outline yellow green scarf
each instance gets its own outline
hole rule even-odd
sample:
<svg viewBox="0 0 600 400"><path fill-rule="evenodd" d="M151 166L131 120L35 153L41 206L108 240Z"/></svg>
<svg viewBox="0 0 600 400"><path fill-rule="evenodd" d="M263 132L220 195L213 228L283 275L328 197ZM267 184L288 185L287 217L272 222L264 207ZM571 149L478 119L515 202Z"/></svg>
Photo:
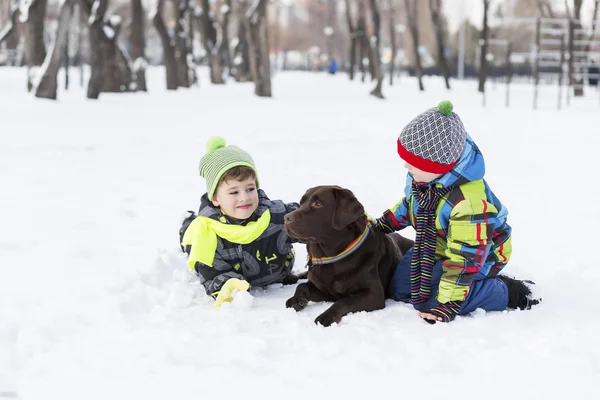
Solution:
<svg viewBox="0 0 600 400"><path fill-rule="evenodd" d="M228 224L203 216L198 216L188 227L184 235L182 243L184 247L191 245L190 253L188 263L191 272L194 272L196 261L211 267L212 267L218 242L218 236L230 242L238 244L249 244L255 240L266 230L270 223L270 211L268 208L257 221L249 222L246 226Z"/></svg>

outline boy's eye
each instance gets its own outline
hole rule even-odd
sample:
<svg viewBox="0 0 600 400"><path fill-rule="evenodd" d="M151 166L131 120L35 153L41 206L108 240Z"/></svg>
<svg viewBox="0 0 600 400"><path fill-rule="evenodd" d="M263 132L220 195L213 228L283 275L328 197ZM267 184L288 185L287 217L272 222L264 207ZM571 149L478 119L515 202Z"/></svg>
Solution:
<svg viewBox="0 0 600 400"><path fill-rule="evenodd" d="M312 202L311 206L314 208L321 208L322 206L321 202L317 200L316 200Z"/></svg>
<svg viewBox="0 0 600 400"><path fill-rule="evenodd" d="M246 191L251 192L257 189L255 188L250 188Z"/></svg>
<svg viewBox="0 0 600 400"><path fill-rule="evenodd" d="M233 191L233 192L228 193L231 195L236 195L239 193L237 191Z"/></svg>

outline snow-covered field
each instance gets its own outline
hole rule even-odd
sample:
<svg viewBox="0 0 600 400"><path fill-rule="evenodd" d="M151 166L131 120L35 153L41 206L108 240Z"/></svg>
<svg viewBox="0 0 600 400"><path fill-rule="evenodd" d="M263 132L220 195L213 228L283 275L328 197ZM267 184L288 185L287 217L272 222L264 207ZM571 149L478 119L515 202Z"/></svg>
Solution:
<svg viewBox="0 0 600 400"><path fill-rule="evenodd" d="M255 98L251 84L209 85L204 75L200 88L166 93L162 69L150 69L148 94L101 95L100 101L87 101L81 88L60 94L57 102L38 100L25 93L25 70L1 68L0 83L0 398L40 399L304 399L415 398L506 399L595 398L595 383L600 376L600 314L594 305L600 291L597 229L600 223L596 174L600 145L600 94L588 90L587 98L572 100L571 109L556 111L556 87L541 87L539 109L532 112L532 86L515 85L510 109L504 108L504 87L490 85L486 108L482 108L475 82L453 82L455 89L448 93L437 78L425 80L427 91L419 94L414 79L404 78L392 88L385 86L385 102L367 96L372 84L349 83L346 77L284 72L274 78L274 99ZM270 197L297 202L307 188L320 184L337 184L352 189L371 215L379 214L400 200L405 174L394 143L402 127L417 114L445 99L449 99L486 157L488 182L510 211L514 252L506 273L536 281L543 304L528 312L482 313L433 326L424 323L408 305L388 301L385 310L346 316L338 327L322 328L311 321L330 305L317 303L298 313L283 306L295 287L270 286L215 310L194 277L188 273L176 240L181 214L196 207L205 187L196 170L208 136L219 135L251 152L258 166L261 184ZM306 251L298 244L296 270L303 270Z"/></svg>

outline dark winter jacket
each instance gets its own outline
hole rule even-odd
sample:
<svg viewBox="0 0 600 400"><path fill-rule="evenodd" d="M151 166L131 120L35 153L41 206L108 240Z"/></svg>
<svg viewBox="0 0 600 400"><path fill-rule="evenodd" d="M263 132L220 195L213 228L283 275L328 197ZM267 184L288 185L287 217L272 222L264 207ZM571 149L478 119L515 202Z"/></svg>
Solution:
<svg viewBox="0 0 600 400"><path fill-rule="evenodd" d="M188 265L191 271L198 274L207 293L214 296L228 279L235 278L246 280L252 286L265 286L269 284L280 282L290 274L294 261L294 252L291 239L283 229L284 215L300 207L297 203L285 203L280 200L269 200L264 191L258 190L259 205L250 218L240 221L225 215L210 202L206 193L202 198L198 215L185 230L180 244L189 255Z"/></svg>

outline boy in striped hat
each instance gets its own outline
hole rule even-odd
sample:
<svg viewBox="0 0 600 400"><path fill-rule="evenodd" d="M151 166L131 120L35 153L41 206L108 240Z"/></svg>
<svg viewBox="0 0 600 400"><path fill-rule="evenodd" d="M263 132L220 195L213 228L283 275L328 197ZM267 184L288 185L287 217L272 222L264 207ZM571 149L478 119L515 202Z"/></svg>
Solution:
<svg viewBox="0 0 600 400"><path fill-rule="evenodd" d="M264 286L274 283L295 283L298 278L290 273L294 262L294 252L291 239L283 229L285 215L299 207L297 203L285 203L280 200L270 200L260 188L257 171L253 160L247 152L235 146L227 146L223 137L211 137L207 143L207 151L200 161L200 175L205 179L207 191L202 197L198 216L192 212L183 222L180 232L180 241L182 248L189 256L188 263L190 270L198 275L207 293L216 299L215 306L219 307L224 301L231 301L235 291L245 291L251 286Z"/></svg>
<svg viewBox="0 0 600 400"><path fill-rule="evenodd" d="M477 146L466 132L462 122L449 101L445 101L414 118L402 131L397 142L398 153L405 163L408 173L405 196L398 204L376 220L376 227L387 233L399 230L411 225L416 231L415 245L405 256L397 267L390 289L391 297L398 301L410 303L419 311L418 315L429 323L452 321L458 315L468 314L478 308L488 311L500 311L509 308L528 309L539 301L531 298L531 292L525 283L499 274L509 261L511 253L511 228L507 223L507 210L494 194L484 179L485 166L483 157Z"/></svg>

